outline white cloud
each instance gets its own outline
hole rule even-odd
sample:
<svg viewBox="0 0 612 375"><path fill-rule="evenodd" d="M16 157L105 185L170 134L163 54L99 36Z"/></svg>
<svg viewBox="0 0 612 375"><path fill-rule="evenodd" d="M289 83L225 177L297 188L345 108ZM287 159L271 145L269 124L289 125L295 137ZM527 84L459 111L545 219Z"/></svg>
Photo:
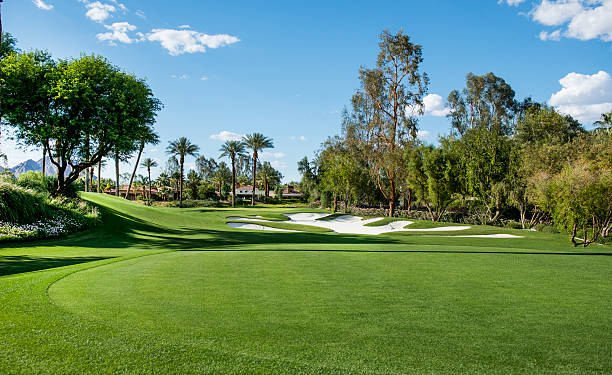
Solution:
<svg viewBox="0 0 612 375"><path fill-rule="evenodd" d="M232 140L243 140L241 139L245 136L244 134L240 134L233 132L224 130L217 134L211 134L210 139L225 141Z"/></svg>
<svg viewBox="0 0 612 375"><path fill-rule="evenodd" d="M287 163L282 161L275 160L270 163L273 168L280 169L284 169L287 167Z"/></svg>
<svg viewBox="0 0 612 375"><path fill-rule="evenodd" d="M517 6L525 1L526 0L499 0L498 3L499 4L507 3L508 5L513 6Z"/></svg>
<svg viewBox="0 0 612 375"><path fill-rule="evenodd" d="M145 15L144 11L140 10L136 10L134 14L138 17L144 19L146 19L146 15Z"/></svg>
<svg viewBox="0 0 612 375"><path fill-rule="evenodd" d="M191 30L159 29L154 29L147 36L148 41L157 41L168 51L170 55L176 56L185 53L205 52L207 48L216 48L239 42L239 38L225 34L210 35Z"/></svg>
<svg viewBox="0 0 612 375"><path fill-rule="evenodd" d="M190 75L185 74L175 75L174 73L171 77L171 78L176 79L184 80L187 79L191 78L188 76Z"/></svg>
<svg viewBox="0 0 612 375"><path fill-rule="evenodd" d="M279 152L261 152L260 157L266 159L271 159L269 158L278 159L283 158L287 155L285 153Z"/></svg>
<svg viewBox="0 0 612 375"><path fill-rule="evenodd" d="M199 79L203 81L209 80L208 79L208 77L204 76L203 76Z"/></svg>
<svg viewBox="0 0 612 375"><path fill-rule="evenodd" d="M177 26L179 27L177 28L184 29L190 29L191 27L190 25L186 24L184 25Z"/></svg>
<svg viewBox="0 0 612 375"><path fill-rule="evenodd" d="M104 27L111 31L104 33L100 33L96 35L97 39L101 41L109 41L109 43L116 45L114 42L117 41L123 43L129 44L141 41L144 36L140 33L135 33L139 38L133 38L128 35L128 32L136 31L137 27L126 22L118 22L111 25L104 25Z"/></svg>
<svg viewBox="0 0 612 375"><path fill-rule="evenodd" d="M300 142L301 141L306 141L306 137L302 135L299 137Z"/></svg>
<svg viewBox="0 0 612 375"><path fill-rule="evenodd" d="M430 132L426 130L418 130L417 134L417 138L421 140L430 139L432 138L432 136Z"/></svg>
<svg viewBox="0 0 612 375"><path fill-rule="evenodd" d="M443 98L437 94L428 94L423 99L423 104L422 109L423 113L421 114L419 110L420 106L408 106L406 109L406 114L409 116L417 116L428 115L440 117L444 117L450 113L450 109L444 106Z"/></svg>
<svg viewBox="0 0 612 375"><path fill-rule="evenodd" d="M555 107L559 112L571 115L583 123L590 123L600 118L600 114L612 111L612 78L609 73L600 70L598 73L590 75L581 74L573 72L568 74L559 81L563 89L552 95L547 103Z"/></svg>
<svg viewBox="0 0 612 375"><path fill-rule="evenodd" d="M607 42L612 41L612 0L606 0L602 5L595 8L587 9L575 16L568 25L566 36L582 40L587 40L599 38Z"/></svg>
<svg viewBox="0 0 612 375"><path fill-rule="evenodd" d="M54 8L54 6L50 4L45 3L43 0L33 0L34 5L40 9L46 10L50 10Z"/></svg>
<svg viewBox="0 0 612 375"><path fill-rule="evenodd" d="M562 0L552 1L544 0L530 12L532 19L544 25L551 26L558 26L568 21L578 14L583 11L581 0Z"/></svg>
<svg viewBox="0 0 612 375"><path fill-rule="evenodd" d="M532 20L543 25L548 26L563 27L552 32L542 31L539 35L540 40L558 40L562 37L584 40L600 39L607 42L612 42L612 0L540 0L529 13ZM507 0L508 5L516 5L520 3L515 0ZM502 3L505 1L498 1Z"/></svg>
<svg viewBox="0 0 612 375"><path fill-rule="evenodd" d="M549 40L556 41L560 41L561 34L561 30L556 30L550 33L545 31L540 32L539 36L540 40L545 41Z"/></svg>
<svg viewBox="0 0 612 375"><path fill-rule="evenodd" d="M109 18L111 14L117 10L117 8L110 4L102 3L99 1L94 2L86 4L86 8L89 10L86 12L86 16L90 19L96 22L102 22Z"/></svg>

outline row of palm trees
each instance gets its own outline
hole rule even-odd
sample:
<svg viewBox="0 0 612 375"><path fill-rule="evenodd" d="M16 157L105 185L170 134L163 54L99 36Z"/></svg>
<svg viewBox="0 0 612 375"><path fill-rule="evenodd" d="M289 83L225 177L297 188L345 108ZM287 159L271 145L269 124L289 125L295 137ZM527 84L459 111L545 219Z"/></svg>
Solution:
<svg viewBox="0 0 612 375"><path fill-rule="evenodd" d="M232 170L232 207L235 207L236 187L236 157L246 156L246 149L252 150L253 170L252 197L251 204L255 205L255 193L257 164L260 152L265 149L274 147L272 139L269 138L260 133L254 133L249 135L244 136L242 140L229 140L224 143L220 149L222 153L220 157L227 157L231 160ZM178 159L180 172L179 195L179 205L182 206L183 198L184 163L185 157L190 156L196 157L200 148L185 137L182 137L174 141L171 141L166 150L167 154L172 155ZM146 159L142 165L148 168L149 178L149 196L151 188L150 168L156 166L156 163L150 159Z"/></svg>

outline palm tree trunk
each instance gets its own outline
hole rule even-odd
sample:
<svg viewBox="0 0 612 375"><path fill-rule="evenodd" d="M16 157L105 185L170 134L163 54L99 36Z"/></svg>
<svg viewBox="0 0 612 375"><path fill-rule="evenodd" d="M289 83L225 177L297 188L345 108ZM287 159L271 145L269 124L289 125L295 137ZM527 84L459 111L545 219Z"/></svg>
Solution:
<svg viewBox="0 0 612 375"><path fill-rule="evenodd" d="M185 156L181 155L180 160L180 185L179 206L182 207L183 195L183 183L184 163L184 157Z"/></svg>
<svg viewBox="0 0 612 375"><path fill-rule="evenodd" d="M256 177L256 171L257 157L257 153L256 150L253 154L253 167L252 186L252 200L251 205L253 206L255 205L255 201Z"/></svg>
<svg viewBox="0 0 612 375"><path fill-rule="evenodd" d="M236 174L235 169L235 155L232 155L231 159L232 161L232 207L235 207L236 190L235 189Z"/></svg>
<svg viewBox="0 0 612 375"><path fill-rule="evenodd" d="M1 5L3 1L4 0L0 0L0 46L2 42L2 35L3 31L2 27L1 10ZM1 135L1 126L0 128L0 137ZM0 109L1 107L1 100L0 102ZM43 174L44 176L44 171Z"/></svg>
<svg viewBox="0 0 612 375"><path fill-rule="evenodd" d="M127 190L125 198L128 199L128 197L134 178L136 174L140 159L142 153L145 145L144 141L143 143L142 141L139 148L139 152L137 158L132 175L131 176L128 186L128 190Z"/></svg>
<svg viewBox="0 0 612 375"><path fill-rule="evenodd" d="M118 197L120 196L119 187L120 189L119 174L119 161L120 163L118 152L116 152L115 157L116 178L116 191L115 195Z"/></svg>
<svg viewBox="0 0 612 375"><path fill-rule="evenodd" d="M151 204L151 178L150 167L148 167L148 174L149 190L149 207Z"/></svg>

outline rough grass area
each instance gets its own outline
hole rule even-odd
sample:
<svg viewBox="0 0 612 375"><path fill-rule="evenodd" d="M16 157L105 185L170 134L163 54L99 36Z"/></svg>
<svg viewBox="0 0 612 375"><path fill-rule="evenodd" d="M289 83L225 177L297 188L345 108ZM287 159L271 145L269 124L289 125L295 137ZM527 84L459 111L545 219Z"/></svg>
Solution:
<svg viewBox="0 0 612 375"><path fill-rule="evenodd" d="M0 249L0 267L11 269L0 277L0 339L2 343L1 374L140 374L145 373L220 374L612 374L611 342L612 338L612 247L573 248L564 235L490 228L496 232L525 233L525 239L485 239L418 236L400 233L372 236L325 233L290 233L236 230L226 226L227 216L260 215L266 217L301 211L284 208L244 209L193 208L185 209L146 207L109 196L83 195L98 204L104 221L97 228L59 239L6 245Z"/></svg>

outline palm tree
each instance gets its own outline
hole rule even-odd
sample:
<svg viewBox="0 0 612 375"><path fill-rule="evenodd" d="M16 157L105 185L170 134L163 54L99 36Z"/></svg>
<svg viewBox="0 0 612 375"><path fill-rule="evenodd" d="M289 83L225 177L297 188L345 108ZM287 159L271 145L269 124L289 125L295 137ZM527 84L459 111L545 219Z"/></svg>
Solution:
<svg viewBox="0 0 612 375"><path fill-rule="evenodd" d="M595 121L595 124L599 125L601 129L608 129L612 127L612 112L608 113L601 114L601 119L597 121Z"/></svg>
<svg viewBox="0 0 612 375"><path fill-rule="evenodd" d="M157 162L149 158L145 158L141 164L141 166L147 168L148 176L149 200L147 204L151 205L151 168L153 167L157 167Z"/></svg>
<svg viewBox="0 0 612 375"><path fill-rule="evenodd" d="M246 148L244 143L240 141L232 140L228 140L222 145L220 150L222 153L220 157L228 157L231 159L232 171L232 207L235 207L236 183L236 157L244 156Z"/></svg>
<svg viewBox="0 0 612 375"><path fill-rule="evenodd" d="M180 172L180 183L179 202L179 206L182 207L183 191L184 162L185 156L197 156L199 149L198 145L192 144L186 137L182 137L177 140L170 142L167 148L167 153L173 155L178 156L179 160Z"/></svg>
<svg viewBox="0 0 612 375"><path fill-rule="evenodd" d="M131 176L130 181L128 185L128 193L126 193L126 199L137 171L142 153L146 144L159 144L159 136L149 127L145 127L139 136L139 149L136 161L133 172Z"/></svg>
<svg viewBox="0 0 612 375"><path fill-rule="evenodd" d="M251 204L255 206L255 196L256 174L256 170L258 158L258 152L264 149L269 148L274 148L272 139L266 137L260 133L254 133L244 137L244 141L247 147L253 151L252 157L253 161L253 169L252 180L253 184L252 189L252 200Z"/></svg>

